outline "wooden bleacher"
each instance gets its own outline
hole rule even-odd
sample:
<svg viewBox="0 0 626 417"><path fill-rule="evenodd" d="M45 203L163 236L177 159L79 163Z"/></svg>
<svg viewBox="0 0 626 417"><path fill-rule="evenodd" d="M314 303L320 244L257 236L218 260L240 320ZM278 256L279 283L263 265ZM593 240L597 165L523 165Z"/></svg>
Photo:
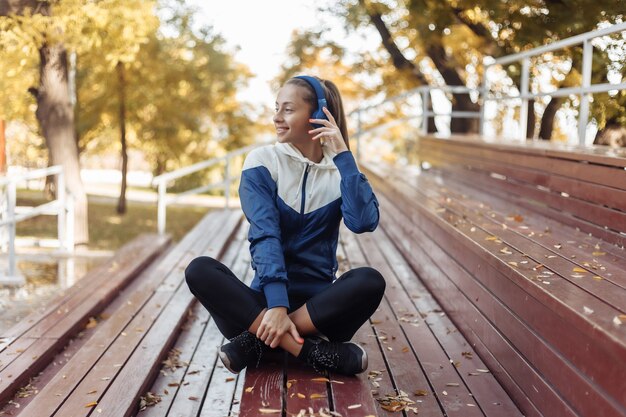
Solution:
<svg viewBox="0 0 626 417"><path fill-rule="evenodd" d="M354 337L369 351L369 371L355 377L315 373L280 351L266 356L261 365L234 376L222 367L216 352L225 341L205 309L195 301L184 282L184 269L195 256L206 255L221 259L245 282L252 280L246 223L240 210L211 211L180 243L168 247L166 238L145 237L143 243L132 243L96 275L101 281L81 279L78 286L32 320L61 326L67 331L24 336L35 325L26 320L18 325L0 348L0 415L27 416L283 416L391 416L395 415L513 417L517 416L560 417L625 416L625 337L625 301L626 254L618 245L625 231L613 221L621 216L624 188L618 180L624 174L621 158L596 152L583 159L579 150L518 147L461 138L449 140L422 137L419 157L433 166L421 174L379 164L362 166L380 201L381 221L377 231L356 236L342 226L338 251L339 273L366 264L379 270L387 281L386 293L379 309ZM73 298L90 301L77 315L69 307L62 321L51 317ZM574 212L558 198L583 200L577 190L585 190L584 207L595 204L597 209ZM37 342L42 359L20 347ZM9 382L7 369L19 370L19 383ZM597 167L613 167L613 174L597 176ZM13 355L36 365L18 366ZM580 173L575 179L568 178L568 172ZM564 162L580 164L573 170ZM612 182L598 185L598 178ZM558 183L568 187L554 191Z"/></svg>

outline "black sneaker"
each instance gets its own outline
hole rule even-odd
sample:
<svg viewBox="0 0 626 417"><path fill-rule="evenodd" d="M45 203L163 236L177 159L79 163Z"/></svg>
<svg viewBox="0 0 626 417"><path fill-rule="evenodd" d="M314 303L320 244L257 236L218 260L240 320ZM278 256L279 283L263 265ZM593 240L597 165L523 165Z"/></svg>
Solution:
<svg viewBox="0 0 626 417"><path fill-rule="evenodd" d="M306 358L306 362L319 372L326 370L347 375L354 375L362 372L366 370L368 365L368 359L366 351L359 345L353 342L347 342L343 343L337 342L330 342L317 337L311 337L307 339L313 344Z"/></svg>
<svg viewBox="0 0 626 417"><path fill-rule="evenodd" d="M256 368L258 366L266 345L259 340L255 335L247 331L245 331L234 338L228 343L220 347L219 356L225 367L231 372L236 374L248 366L255 364Z"/></svg>

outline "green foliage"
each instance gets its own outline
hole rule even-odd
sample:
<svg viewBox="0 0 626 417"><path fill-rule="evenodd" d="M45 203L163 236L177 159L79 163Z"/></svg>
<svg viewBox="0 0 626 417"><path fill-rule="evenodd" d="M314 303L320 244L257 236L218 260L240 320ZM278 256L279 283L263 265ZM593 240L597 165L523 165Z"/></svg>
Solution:
<svg viewBox="0 0 626 417"><path fill-rule="evenodd" d="M38 85L39 47L44 43L62 42L68 51L75 56L76 94L75 118L79 149L86 158L119 151L119 90L124 87L126 99L126 129L129 148L142 151L156 174L215 156L252 142L255 125L248 121L250 109L236 99L236 92L245 86L251 74L248 68L233 60L232 51L227 50L224 39L210 27L203 27L193 20L196 12L181 0L163 0L160 4L155 0L60 0L53 3L50 16L26 13L22 16L0 17L0 117L12 122L20 122L34 133L38 131L34 114L36 103L28 89ZM15 160L24 160L26 153L33 153L32 143L23 136ZM116 67L122 64L125 81L121 86ZM210 173L200 175L191 182L197 185L205 180Z"/></svg>

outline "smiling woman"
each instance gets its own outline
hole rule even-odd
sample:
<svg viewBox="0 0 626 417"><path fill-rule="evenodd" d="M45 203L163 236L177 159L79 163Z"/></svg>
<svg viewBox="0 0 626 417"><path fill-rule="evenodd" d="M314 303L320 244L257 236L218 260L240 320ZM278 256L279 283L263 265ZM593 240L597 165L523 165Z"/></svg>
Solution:
<svg viewBox="0 0 626 417"><path fill-rule="evenodd" d="M385 289L385 280L378 271L369 267L354 268L337 277L336 253L341 219L353 233L371 232L377 227L379 219L378 202L366 178L359 170L347 144L345 117L339 91L332 82L307 76L289 79L278 92L274 119L279 143L254 149L244 162L239 191L243 211L250 223L249 236L252 266L256 273L249 288L222 263L210 257L200 257L193 260L184 272L191 291L211 314L220 330L231 342L221 347L219 356L228 370L237 373L247 366L256 364L265 350L280 347L316 369L348 374L362 373L368 366L367 354L361 346L349 340L378 307Z"/></svg>

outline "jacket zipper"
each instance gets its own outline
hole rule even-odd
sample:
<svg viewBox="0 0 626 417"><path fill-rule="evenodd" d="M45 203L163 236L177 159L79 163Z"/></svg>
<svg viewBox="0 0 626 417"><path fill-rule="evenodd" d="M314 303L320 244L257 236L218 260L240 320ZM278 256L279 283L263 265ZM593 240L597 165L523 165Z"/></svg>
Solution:
<svg viewBox="0 0 626 417"><path fill-rule="evenodd" d="M303 227L304 223L304 212L305 208L306 192L306 186L308 174L311 167L311 165L307 165L304 175L304 178L302 184L302 190L301 195L302 193L301 208L300 212L301 216L301 228Z"/></svg>

